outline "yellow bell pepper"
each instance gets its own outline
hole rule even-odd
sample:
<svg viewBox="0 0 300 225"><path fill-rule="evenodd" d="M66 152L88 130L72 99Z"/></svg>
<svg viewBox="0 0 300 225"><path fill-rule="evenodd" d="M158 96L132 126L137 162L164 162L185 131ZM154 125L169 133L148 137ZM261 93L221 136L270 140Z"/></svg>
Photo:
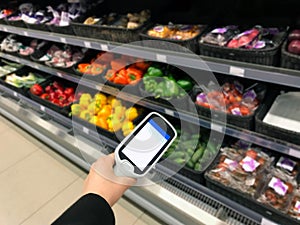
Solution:
<svg viewBox="0 0 300 225"><path fill-rule="evenodd" d="M88 109L92 114L97 115L100 110L101 109L97 106L96 102L93 102L89 104Z"/></svg>
<svg viewBox="0 0 300 225"><path fill-rule="evenodd" d="M90 121L88 120L90 120L92 115L90 113L88 110L85 110L80 113L80 118L86 120Z"/></svg>
<svg viewBox="0 0 300 225"><path fill-rule="evenodd" d="M132 121L138 117L138 112L136 108L135 107L131 107L127 109L125 113L126 119Z"/></svg>
<svg viewBox="0 0 300 225"><path fill-rule="evenodd" d="M105 95L101 93L97 93L96 95L95 93L94 99L97 103L98 104L102 105L102 106L107 104L107 99L106 95Z"/></svg>
<svg viewBox="0 0 300 225"><path fill-rule="evenodd" d="M81 111L81 106L78 104L73 104L71 107L71 112L73 116L79 116Z"/></svg>
<svg viewBox="0 0 300 225"><path fill-rule="evenodd" d="M118 106L122 106L122 105L121 101L116 99L112 99L111 104L112 108L116 108Z"/></svg>
<svg viewBox="0 0 300 225"><path fill-rule="evenodd" d="M125 119L125 114L126 108L122 106L117 106L114 110L114 117L118 118L121 122L122 121Z"/></svg>
<svg viewBox="0 0 300 225"><path fill-rule="evenodd" d="M127 121L123 123L122 128L123 133L125 131L129 131L127 130L132 131L134 128L134 123L133 125L132 121Z"/></svg>
<svg viewBox="0 0 300 225"><path fill-rule="evenodd" d="M79 101L79 106L80 104L82 108L87 108L90 103L92 99L91 95L87 93L83 93L85 94L82 94Z"/></svg>
<svg viewBox="0 0 300 225"><path fill-rule="evenodd" d="M92 116L90 120L89 121L90 123L96 125L98 121L98 117L96 116Z"/></svg>
<svg viewBox="0 0 300 225"><path fill-rule="evenodd" d="M108 117L112 114L112 109L111 105L104 105L98 113L98 117L102 117L106 119Z"/></svg>

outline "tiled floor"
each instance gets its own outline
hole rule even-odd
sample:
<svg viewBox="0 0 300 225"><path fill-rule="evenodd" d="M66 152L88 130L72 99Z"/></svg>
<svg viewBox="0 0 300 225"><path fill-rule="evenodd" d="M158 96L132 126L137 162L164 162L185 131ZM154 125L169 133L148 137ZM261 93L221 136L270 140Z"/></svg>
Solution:
<svg viewBox="0 0 300 225"><path fill-rule="evenodd" d="M33 225L50 224L65 209L77 199L80 195L86 173L81 170L30 135L4 118L0 114L0 184L0 225ZM122 198L113 208L116 217L117 225L143 225L147 224L156 225L161 223L154 219L149 215L126 200Z"/></svg>

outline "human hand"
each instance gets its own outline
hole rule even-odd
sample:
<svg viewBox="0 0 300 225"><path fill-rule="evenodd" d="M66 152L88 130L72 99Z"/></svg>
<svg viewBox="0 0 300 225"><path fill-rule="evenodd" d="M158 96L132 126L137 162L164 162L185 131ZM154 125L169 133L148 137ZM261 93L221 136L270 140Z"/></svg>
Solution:
<svg viewBox="0 0 300 225"><path fill-rule="evenodd" d="M96 162L92 164L90 171L85 181L84 186L83 194L93 193L101 196L107 201L110 206L114 205L128 188L133 185L136 181L135 179L126 177L119 177L114 174L113 167L115 162L114 153L106 156L99 158Z"/></svg>

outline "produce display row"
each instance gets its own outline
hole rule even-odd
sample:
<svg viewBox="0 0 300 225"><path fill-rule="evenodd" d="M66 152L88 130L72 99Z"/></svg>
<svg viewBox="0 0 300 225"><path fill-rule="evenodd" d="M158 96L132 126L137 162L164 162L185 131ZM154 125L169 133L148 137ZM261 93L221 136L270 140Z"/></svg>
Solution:
<svg viewBox="0 0 300 225"><path fill-rule="evenodd" d="M299 49L299 44L294 38L299 30L289 30L288 28L276 27L248 26L234 25L219 27L213 26L186 24L153 24L151 21L151 13L148 9L140 12L128 12L127 14L107 13L108 9L103 10L99 10L99 15L89 14L89 11L83 13L81 8L77 4L61 5L53 7L50 6L44 9L39 9L30 4L25 5L23 4L12 13L13 10L3 9L2 22L14 26L23 27L27 26L32 29L48 30L54 32L110 41L124 43L128 43L139 40L144 41L144 46L179 51L186 51L167 43L173 43L183 46L196 53L207 56L273 66L280 66L293 69L297 69ZM147 40L159 40L163 42L147 42ZM291 40L290 36L292 36L292 42L287 44L288 40ZM51 12L48 14L46 9Z"/></svg>
<svg viewBox="0 0 300 225"><path fill-rule="evenodd" d="M205 176L208 187L219 192L228 197L233 198L238 202L249 207L265 216L271 216L274 221L284 224L292 223L293 224L299 224L299 217L300 215L298 198L299 192L299 162L295 159L273 154L266 149L259 148L240 141L232 145L221 149L221 153L211 167L206 171Z"/></svg>
<svg viewBox="0 0 300 225"><path fill-rule="evenodd" d="M220 90L216 85L208 84L204 84L198 87L192 79L186 74L172 66L165 64L146 61L134 57L105 52L75 48L72 46L64 45L42 41L25 39L29 46L25 46L16 40L11 42L17 47L6 49L8 38L12 40L12 36L10 35L2 40L1 46L3 51L52 67L61 69L71 75L82 77L107 85L112 86L121 90L128 85L127 91L137 96L146 97L166 105L170 101L185 111L189 111L191 107L196 107L198 114L207 118L225 118L221 115L226 115L227 123L232 125L250 130L255 130L261 133L283 140L287 140L292 143L299 144L299 131L296 129L289 130L287 126L277 126L276 122L271 124L264 121L264 119L280 91L288 92L285 90L276 91L272 90L262 83L220 78L218 83L223 84ZM296 115L289 118L290 127L295 127L299 121L296 108L289 107L291 115ZM27 48L31 48L30 55L22 55L21 51ZM298 103L299 99L297 93L292 102ZM286 114L278 115L277 120L287 117ZM39 60L33 56L39 56ZM285 108L285 100L283 103Z"/></svg>
<svg viewBox="0 0 300 225"><path fill-rule="evenodd" d="M179 173L214 190L223 194L224 189L227 197L234 199L239 196L238 202L249 207L248 203L242 203L244 201L252 200L254 205L253 209L266 217L277 221L298 223L294 218L299 218L298 200L299 196L298 185L299 168L300 163L298 159L292 158L286 158L286 156L277 154L267 149L262 149L240 141L237 144L229 145L225 141L219 153L220 147L208 140L209 135L209 131L201 129L201 134L194 134L193 132L181 133L179 132L179 136L183 139L181 143L176 142L168 149L164 156L168 158L163 165L173 170L177 170L179 167L185 165L179 171ZM89 127L87 123L97 127L99 134L114 138L108 133L114 131L122 131L124 136L134 128L134 122L142 113L141 109L134 107L126 108L122 102L114 97L101 93L97 93L91 90L83 93L74 93L74 89L67 87L62 79L60 83L52 79L51 83L43 89L39 89L36 84L33 84L29 91L29 97L32 94L39 96L48 95L44 100L42 97L40 103L51 108L54 106L45 103L53 93L62 92L66 95L75 96L74 104L70 103L73 119L84 126ZM65 98L58 98L58 101L65 101ZM271 217L267 212L273 212ZM223 191L217 190L221 187ZM260 207L255 208L256 204Z"/></svg>

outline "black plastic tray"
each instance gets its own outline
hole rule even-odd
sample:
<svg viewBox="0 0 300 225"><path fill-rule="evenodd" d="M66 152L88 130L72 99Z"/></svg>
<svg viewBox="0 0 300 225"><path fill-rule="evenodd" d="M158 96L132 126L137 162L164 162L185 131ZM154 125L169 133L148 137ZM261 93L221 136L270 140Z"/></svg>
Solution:
<svg viewBox="0 0 300 225"><path fill-rule="evenodd" d="M283 42L286 36L286 32L282 30L277 36L273 38L275 43L276 43L274 47L270 47L265 49L242 49L238 48L236 49L225 47L204 43L199 42L199 51L200 55L226 59L257 64L272 66L277 66L280 61L280 49Z"/></svg>
<svg viewBox="0 0 300 225"><path fill-rule="evenodd" d="M264 134L271 137L277 138L277 139L300 145L300 133L291 131L278 127L268 124L264 123L263 120L266 115L273 104L273 103L276 98L280 93L276 92L273 93L269 95L260 111L257 114L255 118L255 130L256 132Z"/></svg>
<svg viewBox="0 0 300 225"><path fill-rule="evenodd" d="M293 54L288 52L287 49L288 45L288 41L286 40L283 45L281 49L281 67L297 70L300 70L300 55Z"/></svg>
<svg viewBox="0 0 300 225"><path fill-rule="evenodd" d="M138 41L140 41L140 37L139 34L149 22L149 21L145 22L145 23L134 29L121 28L108 25L86 25L82 23L77 22L73 22L71 23L74 31L77 36L87 37L91 38L104 40L116 42L127 43Z"/></svg>
<svg viewBox="0 0 300 225"><path fill-rule="evenodd" d="M48 27L45 23L41 24L33 24L25 23L26 26L30 29L38 30L43 31L49 32L50 31L49 26Z"/></svg>
<svg viewBox="0 0 300 225"><path fill-rule="evenodd" d="M9 20L9 18L13 17L18 15L18 13L14 13L12 14L9 16L8 16L5 18L6 22L8 25L22 28L27 28L27 27L23 20L13 21Z"/></svg>
<svg viewBox="0 0 300 225"><path fill-rule="evenodd" d="M199 38L203 33L205 30L207 26L203 25L199 25L200 30L199 34L194 37L190 39L184 40L177 40L166 38L167 39L154 37L148 35L147 32L150 28L154 27L153 25L149 26L140 33L140 35L142 42L145 47L150 47L160 49L170 50L174 51L183 52L189 52L191 51L195 53L198 53L199 48L198 47L198 42ZM151 40L152 41L147 41L149 40ZM146 41L147 42L144 42L142 41Z"/></svg>
<svg viewBox="0 0 300 225"><path fill-rule="evenodd" d="M24 88L26 87L19 88L14 86L10 84L5 82L5 80L6 76L10 75L14 73L17 75L20 74L28 74L29 72L33 72L36 76L41 78L45 78L45 81L39 84L42 85L43 85L43 83L47 82L47 79L51 76L47 74L42 74L41 72L37 70L33 70L28 68L22 68L16 71L6 75L0 78L0 82L5 86L25 96L28 96L29 90L31 88Z"/></svg>
<svg viewBox="0 0 300 225"><path fill-rule="evenodd" d="M57 33L69 35L74 35L74 33L71 25L65 26L48 25L46 25L49 30L54 33Z"/></svg>
<svg viewBox="0 0 300 225"><path fill-rule="evenodd" d="M196 107L198 114L198 115L203 116L210 119L211 118L218 120L222 119L221 120L226 118L226 123L242 128L249 130L254 130L255 126L255 115L262 109L264 102L265 96L263 99L259 99L261 100L260 104L256 110L250 115L246 116L242 116L234 115L215 110L210 109L199 105L195 103L196 97L199 92L200 92L201 88L198 88L195 86L192 92L192 98L193 102L191 107ZM267 96L267 94L264 95Z"/></svg>
<svg viewBox="0 0 300 225"><path fill-rule="evenodd" d="M68 116L69 115L72 103L71 102L68 106L62 107L59 106L41 98L40 97L33 94L29 91L28 92L29 96L35 101L53 110L66 116ZM45 82L40 85L44 88L55 81L59 81L61 83L66 87L72 87L76 88L76 84L73 83L62 79L56 78L52 79L50 79L46 82Z"/></svg>
<svg viewBox="0 0 300 225"><path fill-rule="evenodd" d="M214 191L234 201L251 209L252 210L257 212L263 216L277 223L284 224L300 224L300 221L295 219L280 211L268 206L263 204L248 196L240 192L236 191L233 189L227 187L222 184L211 179L207 176L205 174L206 184L206 185L209 189Z"/></svg>

